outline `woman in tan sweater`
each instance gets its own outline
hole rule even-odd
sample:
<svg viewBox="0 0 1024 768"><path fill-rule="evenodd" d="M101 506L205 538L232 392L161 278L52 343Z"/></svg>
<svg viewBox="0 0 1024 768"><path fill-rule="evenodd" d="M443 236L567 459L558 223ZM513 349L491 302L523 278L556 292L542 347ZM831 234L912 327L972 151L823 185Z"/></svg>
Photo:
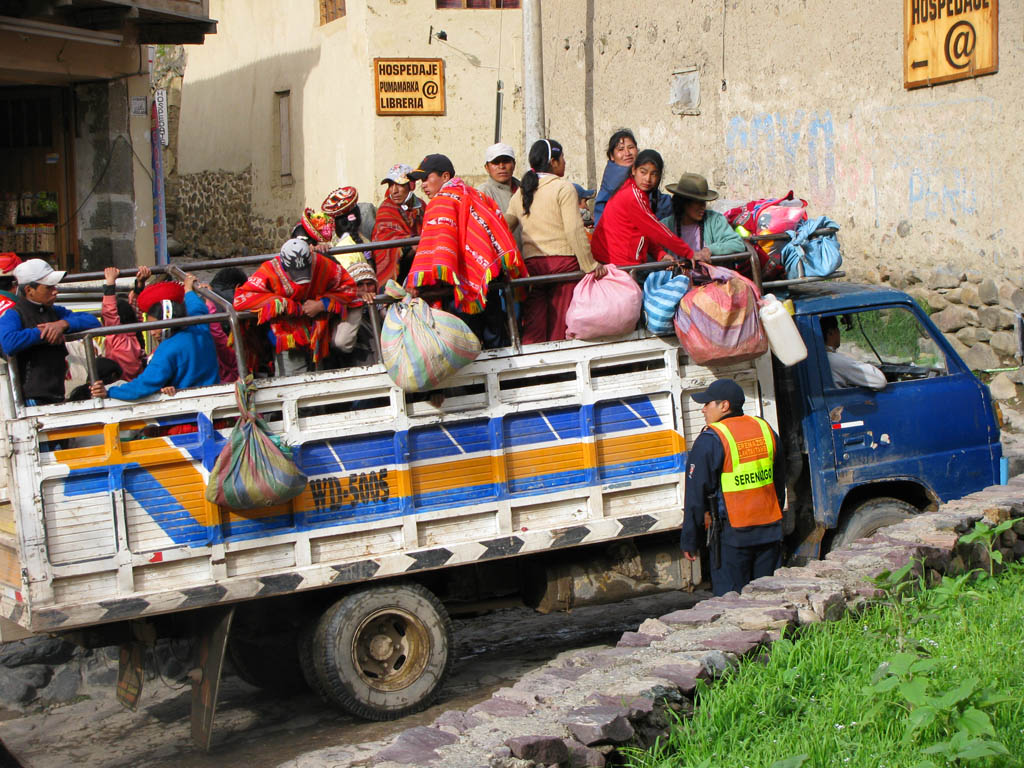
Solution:
<svg viewBox="0 0 1024 768"><path fill-rule="evenodd" d="M594 260L579 211L577 194L573 185L562 178L565 172L566 162L560 143L550 139L541 139L534 143L529 153L530 169L522 178L520 188L512 197L505 217L511 229L522 225L523 256L531 276L581 271L594 273L599 280L605 273L605 267ZM567 310L572 299L573 289L578 280L533 286L523 305L522 320L522 342L526 344L565 339Z"/></svg>

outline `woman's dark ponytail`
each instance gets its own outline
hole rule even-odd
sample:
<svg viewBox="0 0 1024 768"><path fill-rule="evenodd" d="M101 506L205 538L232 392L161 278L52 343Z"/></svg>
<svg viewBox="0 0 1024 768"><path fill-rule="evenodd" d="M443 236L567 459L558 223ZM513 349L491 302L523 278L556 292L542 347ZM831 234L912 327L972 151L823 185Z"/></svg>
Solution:
<svg viewBox="0 0 1024 768"><path fill-rule="evenodd" d="M529 215L535 193L539 185L538 173L550 171L551 161L562 156L562 146L558 141L551 139L540 139L532 145L529 154L530 170L521 178L520 187L522 195L524 215Z"/></svg>
<svg viewBox="0 0 1024 768"><path fill-rule="evenodd" d="M360 232L361 220L361 212L358 205L354 205L349 210L338 215L334 220L336 234L340 239L346 234L350 235L355 243L362 243L363 239Z"/></svg>

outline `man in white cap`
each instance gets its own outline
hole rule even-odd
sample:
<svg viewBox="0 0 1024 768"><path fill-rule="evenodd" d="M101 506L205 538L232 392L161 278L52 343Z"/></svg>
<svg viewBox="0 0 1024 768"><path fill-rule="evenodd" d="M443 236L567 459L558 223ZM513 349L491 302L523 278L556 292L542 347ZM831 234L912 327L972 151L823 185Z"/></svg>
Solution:
<svg viewBox="0 0 1024 768"><path fill-rule="evenodd" d="M498 206L503 213L508 211L510 200L520 185L519 180L513 176L516 164L514 150L510 145L500 142L489 146L485 153L485 162L484 167L490 178L476 188L477 190L490 197ZM522 226L518 223L512 231L518 247L522 251Z"/></svg>
<svg viewBox="0 0 1024 768"><path fill-rule="evenodd" d="M22 397L28 406L58 403L64 401L68 351L64 341L64 334L86 330L100 326L99 320L89 313L73 312L64 307L55 305L58 284L67 273L55 270L43 259L32 259L19 264L14 270L14 276L19 286L18 297L12 308L0 317L0 347L6 356L17 360Z"/></svg>
<svg viewBox="0 0 1024 768"><path fill-rule="evenodd" d="M484 167L488 174L489 179L478 186L477 190L491 197L498 205L502 212L506 212L512 196L519 187L519 180L513 176L516 164L514 149L510 145L499 142L488 147L485 153L485 160Z"/></svg>

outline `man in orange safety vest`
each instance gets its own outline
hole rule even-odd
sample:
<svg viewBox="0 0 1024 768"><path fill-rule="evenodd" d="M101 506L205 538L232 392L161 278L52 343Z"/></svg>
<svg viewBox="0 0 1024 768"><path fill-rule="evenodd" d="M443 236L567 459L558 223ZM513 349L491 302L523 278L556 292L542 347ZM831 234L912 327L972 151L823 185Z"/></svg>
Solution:
<svg viewBox="0 0 1024 768"><path fill-rule="evenodd" d="M771 574L781 564L782 510L785 494L785 469L776 434L763 419L743 414L744 391L733 379L717 379L703 392L693 395L691 399L703 405L702 411L707 425L691 446L687 456L687 463L681 547L686 558L694 561L700 549L699 540L704 531L710 551L712 588L716 595L737 591L754 579Z"/></svg>

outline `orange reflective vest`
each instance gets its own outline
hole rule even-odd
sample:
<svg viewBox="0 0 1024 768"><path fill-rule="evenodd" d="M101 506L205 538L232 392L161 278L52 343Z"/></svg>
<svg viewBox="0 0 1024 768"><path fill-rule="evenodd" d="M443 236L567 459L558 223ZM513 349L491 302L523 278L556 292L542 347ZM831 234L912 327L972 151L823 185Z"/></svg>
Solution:
<svg viewBox="0 0 1024 768"><path fill-rule="evenodd" d="M781 520L782 516L774 486L775 439L768 424L760 418L744 415L727 419L710 425L720 438L725 452L721 478L721 487L730 524L734 529L768 524Z"/></svg>

